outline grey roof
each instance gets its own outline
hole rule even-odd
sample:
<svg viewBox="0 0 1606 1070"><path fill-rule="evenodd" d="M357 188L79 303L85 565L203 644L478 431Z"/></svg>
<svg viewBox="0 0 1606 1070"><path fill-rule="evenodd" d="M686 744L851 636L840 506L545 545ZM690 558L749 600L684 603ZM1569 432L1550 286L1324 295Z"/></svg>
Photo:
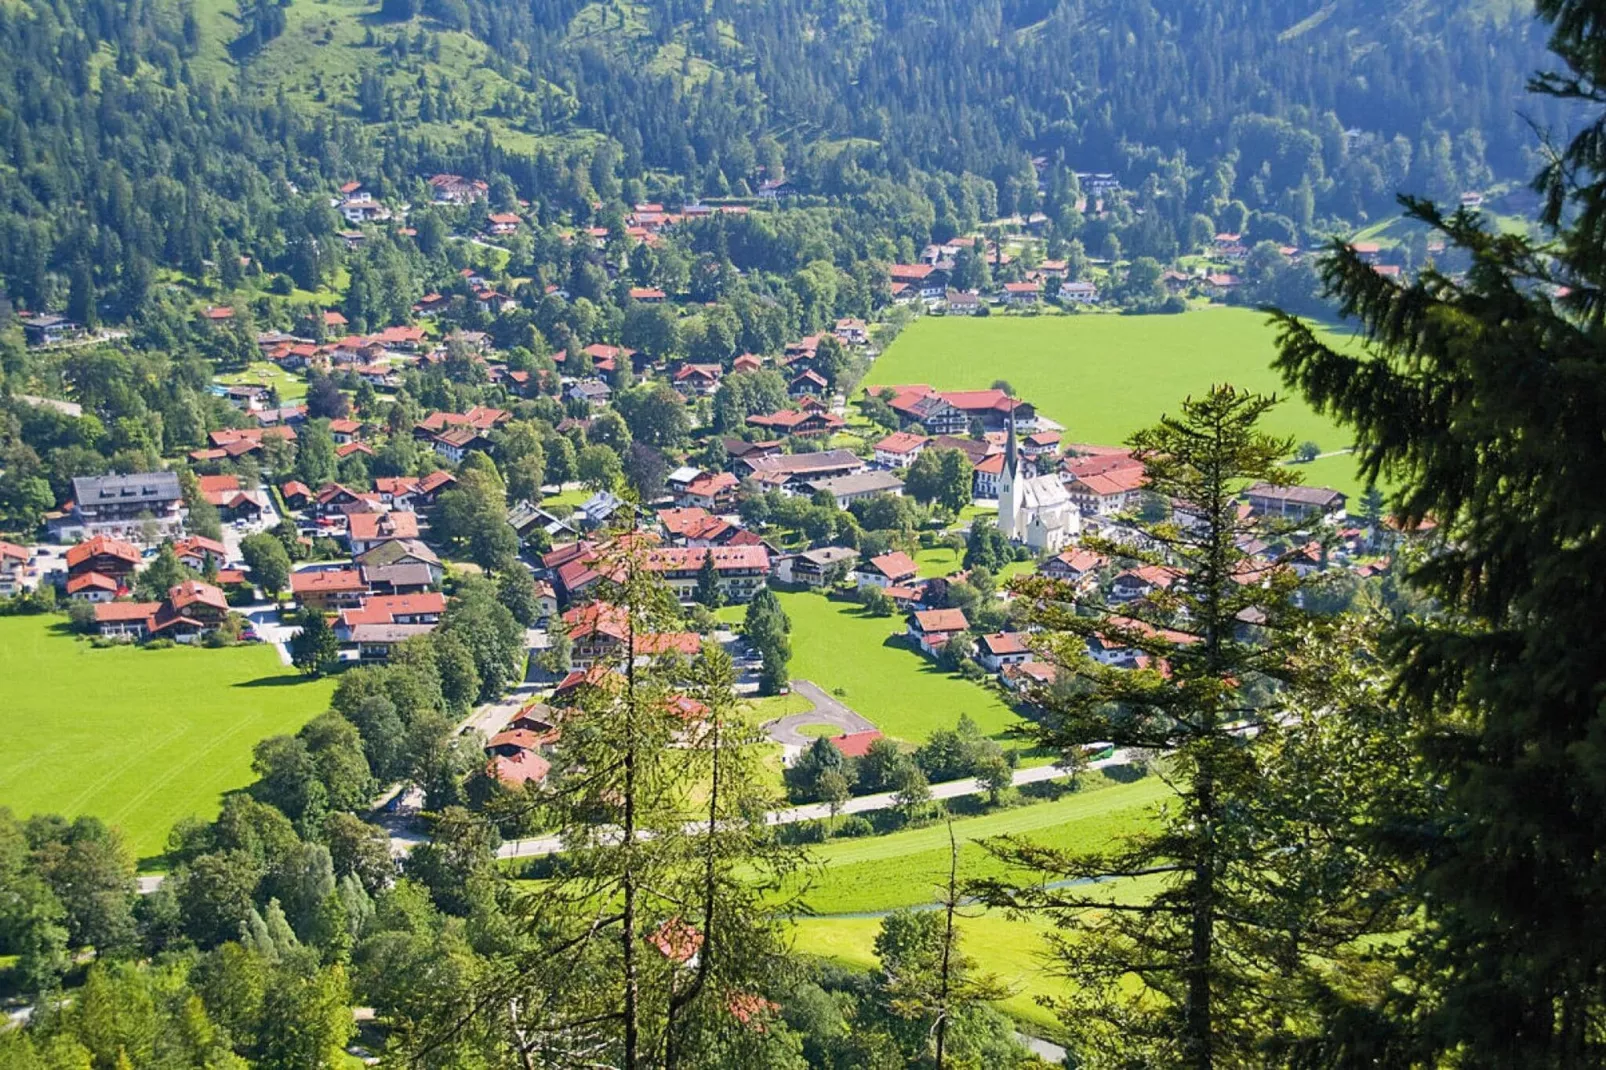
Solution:
<svg viewBox="0 0 1606 1070"><path fill-rule="evenodd" d="M394 564L369 566L362 567L362 578L368 585L386 585L394 588L431 586L434 581L433 571L430 565L422 562L406 562Z"/></svg>
<svg viewBox="0 0 1606 1070"><path fill-rule="evenodd" d="M801 552L798 556L803 559L818 567L826 567L844 561L856 561L860 555L857 550L844 547L828 546L820 548Z"/></svg>
<svg viewBox="0 0 1606 1070"><path fill-rule="evenodd" d="M169 471L103 476L82 476L73 479L73 499L80 507L99 504L146 502L158 503L178 501L183 497L177 474Z"/></svg>
<svg viewBox="0 0 1606 1070"><path fill-rule="evenodd" d="M818 452L767 456L743 460L754 472L794 475L803 475L813 472L825 472L835 470L855 470L867 467L863 460L849 450L836 449Z"/></svg>
<svg viewBox="0 0 1606 1070"><path fill-rule="evenodd" d="M349 629L349 641L359 643L397 643L413 637L430 634L438 625L433 624L363 624L354 626Z"/></svg>
<svg viewBox="0 0 1606 1070"><path fill-rule="evenodd" d="M602 522L627 505L625 501L608 491L599 491L578 507L589 522L598 523Z"/></svg>
<svg viewBox="0 0 1606 1070"><path fill-rule="evenodd" d="M409 557L430 565L440 566L440 558L426 545L417 539L392 539L381 543L357 555L355 560L366 568L379 567L396 564Z"/></svg>
<svg viewBox="0 0 1606 1070"><path fill-rule="evenodd" d="M573 532L575 529L554 513L524 500L520 500L508 508L508 524L522 535L538 525L552 535L561 532Z"/></svg>
<svg viewBox="0 0 1606 1070"><path fill-rule="evenodd" d="M1257 483L1248 489L1247 494L1252 497L1256 497L1296 504L1323 507L1328 507L1345 500L1345 494L1332 488L1298 485L1278 486L1267 483Z"/></svg>
<svg viewBox="0 0 1606 1070"><path fill-rule="evenodd" d="M813 491L825 491L836 497L878 493L901 493L903 482L890 472L882 471L865 471L837 477L810 481L807 485Z"/></svg>

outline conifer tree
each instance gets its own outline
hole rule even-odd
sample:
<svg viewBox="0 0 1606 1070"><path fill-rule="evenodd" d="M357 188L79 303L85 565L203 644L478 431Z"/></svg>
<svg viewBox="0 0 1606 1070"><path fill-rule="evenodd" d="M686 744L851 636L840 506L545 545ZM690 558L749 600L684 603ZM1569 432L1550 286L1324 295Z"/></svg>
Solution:
<svg viewBox="0 0 1606 1070"><path fill-rule="evenodd" d="M1251 482L1288 483L1293 475L1279 463L1291 445L1257 427L1274 399L1219 386L1128 441L1144 464L1148 491L1177 504L1173 519L1138 525L1156 550L1150 563L1173 572L1171 587L1113 612L1058 581L1036 578L1017 583L1017 594L1032 601L1031 620L1045 629L1039 655L1058 664L1061 684L1037 696L1047 713L1031 731L1038 745L1060 752L1100 740L1153 759L1171 792L1153 822L1115 846L1092 850L1048 848L1025 838L1005 837L988 844L998 858L1035 872L1034 883L982 880L971 890L991 905L1044 914L1064 930L1055 951L1074 984L1058 1005L1079 1057L1089 1065L1174 1065L1198 1068L1252 1064L1268 1038L1288 1031L1307 983L1302 957L1314 951L1336 957L1357 939L1363 865L1343 831L1354 807L1350 792L1331 792L1318 812L1296 804L1316 790L1311 783L1278 772L1285 740L1304 740L1311 709L1309 681L1336 672L1314 656L1294 599L1303 584L1291 568L1252 560L1242 546L1269 533L1265 519L1244 517L1237 498ZM1088 655L1087 640L1131 649L1136 667L1102 665ZM1129 882L1133 895L1111 894L1106 880Z"/></svg>
<svg viewBox="0 0 1606 1070"><path fill-rule="evenodd" d="M1367 1032L1402 1030L1426 1062L1452 1058L1467 1066L1594 1066L1606 1059L1606 945L1592 935L1606 931L1606 759L1598 742L1606 731L1606 613L1595 589L1606 568L1600 501L1606 473L1606 107L1606 24L1599 4L1580 0L1538 0L1564 70L1535 77L1532 88L1580 108L1583 124L1535 181L1545 198L1543 242L1490 229L1478 214L1402 197L1406 216L1439 233L1468 269L1453 276L1430 265L1408 281L1385 278L1348 247L1336 242L1321 264L1324 285L1360 329L1365 348L1339 350L1309 324L1280 312L1279 367L1290 384L1355 432L1363 478L1393 485L1392 512L1427 548L1411 559L1406 582L1445 609L1432 617L1407 616L1394 626L1383 648L1396 690L1413 716L1412 741L1438 794L1434 813L1401 815L1378 826L1424 922L1405 959L1411 981L1343 1011L1372 1014Z"/></svg>

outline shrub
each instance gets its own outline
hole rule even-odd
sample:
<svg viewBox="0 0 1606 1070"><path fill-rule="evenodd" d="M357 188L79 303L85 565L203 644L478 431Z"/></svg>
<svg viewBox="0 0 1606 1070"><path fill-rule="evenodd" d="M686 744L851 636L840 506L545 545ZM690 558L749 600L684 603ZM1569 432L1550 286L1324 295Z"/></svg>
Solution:
<svg viewBox="0 0 1606 1070"><path fill-rule="evenodd" d="M835 838L857 838L875 835L876 829L870 820L861 815L856 814L843 817L831 834Z"/></svg>
<svg viewBox="0 0 1606 1070"><path fill-rule="evenodd" d="M827 827L825 822L820 820L812 820L781 825L777 834L780 843L791 845L824 843L827 838Z"/></svg>

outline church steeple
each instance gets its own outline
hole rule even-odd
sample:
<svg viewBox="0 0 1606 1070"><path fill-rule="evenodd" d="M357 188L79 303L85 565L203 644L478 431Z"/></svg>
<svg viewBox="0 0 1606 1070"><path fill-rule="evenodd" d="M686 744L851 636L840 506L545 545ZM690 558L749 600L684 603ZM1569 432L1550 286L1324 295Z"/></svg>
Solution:
<svg viewBox="0 0 1606 1070"><path fill-rule="evenodd" d="M1007 413L1006 447L998 494L998 526L1004 536L1012 540L1024 537L1024 532L1020 530L1019 515L1019 463L1015 431L1014 408L1012 403Z"/></svg>
<svg viewBox="0 0 1606 1070"><path fill-rule="evenodd" d="M1012 402L1007 413L1007 430L1005 460L1005 468L1012 478L1015 478L1018 472L1018 458L1015 427L1015 410Z"/></svg>

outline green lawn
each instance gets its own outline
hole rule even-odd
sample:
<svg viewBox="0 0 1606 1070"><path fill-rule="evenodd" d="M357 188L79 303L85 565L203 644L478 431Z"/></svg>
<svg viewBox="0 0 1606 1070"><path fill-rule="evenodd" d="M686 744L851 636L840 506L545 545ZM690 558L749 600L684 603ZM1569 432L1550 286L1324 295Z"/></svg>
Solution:
<svg viewBox="0 0 1606 1070"><path fill-rule="evenodd" d="M587 488L582 487L562 491L556 494L548 496L542 499L541 506L560 515L564 515L565 510L571 511L592 497L596 492Z"/></svg>
<svg viewBox="0 0 1606 1070"><path fill-rule="evenodd" d="M1271 368L1274 336L1261 313L1245 309L1214 308L1168 316L1085 315L1042 317L919 317L876 361L866 378L867 386L925 383L940 389L980 389L1001 377L1049 417L1065 425L1066 441L1116 445L1137 429L1154 423L1189 394L1198 394L1220 381L1287 397L1279 376ZM1267 416L1266 429L1316 443L1325 452L1351 445L1351 436L1291 396ZM1355 496L1360 490L1352 471L1339 460L1318 471L1332 485Z"/></svg>
<svg viewBox="0 0 1606 1070"><path fill-rule="evenodd" d="M940 825L864 840L836 841L813 849L810 856L820 865L806 902L821 915L792 920L794 946L798 951L828 958L850 968L871 969L877 965L872 947L881 923L878 912L932 902L948 871L947 827ZM1096 847L1136 826L1167 791L1157 776L1117 785L1092 778L1086 791L1049 803L1036 804L954 822L961 849L961 876L971 878L1004 872L975 842L991 835L1018 834L1055 846ZM1045 954L1052 925L1039 919L1017 919L967 906L961 925L963 951L1006 985L1011 994L995 1005L1045 1037L1060 1032L1053 1014L1038 1003L1038 997L1062 994L1069 982L1051 972ZM1125 899L1147 894L1149 890L1131 882L1108 885L1110 895Z"/></svg>
<svg viewBox="0 0 1606 1070"><path fill-rule="evenodd" d="M121 828L131 849L141 858L158 854L174 821L192 815L208 818L216 813L221 794L251 782L251 748L264 737L294 730L328 706L333 681L309 682L282 665L271 645L255 645L223 649L96 649L61 633L58 617L0 617L0 692L4 697L6 731L0 734L0 803L23 815L41 812L96 815Z"/></svg>
<svg viewBox="0 0 1606 1070"><path fill-rule="evenodd" d="M272 362L254 362L244 371L217 376L217 382L227 385L258 384L277 388L281 401L286 404L302 401L307 393L307 382L302 378L287 372Z"/></svg>
<svg viewBox="0 0 1606 1070"><path fill-rule="evenodd" d="M811 849L810 858L819 865L803 896L809 911L822 914L845 914L880 911L934 902L948 872L949 850L946 826L940 824L884 836L834 841ZM955 832L961 846L961 879L1004 874L1004 867L986 854L976 841L999 835L1024 835L1042 843L1062 847L1099 847L1140 824L1148 810L1169 792L1159 776L1151 776L1120 785L1098 776L1090 777L1086 789L1054 801L1025 805L955 822Z"/></svg>
<svg viewBox="0 0 1606 1070"><path fill-rule="evenodd" d="M996 692L943 671L900 638L906 626L902 616L870 617L855 603L829 600L815 593L777 592L791 620L793 657L790 667L792 678L811 680L829 692L842 688L841 700L873 722L886 736L916 742L924 741L934 730L953 727L962 714L967 714L989 735L997 735L1019 719Z"/></svg>
<svg viewBox="0 0 1606 1070"><path fill-rule="evenodd" d="M960 923L962 951L974 959L980 971L991 974L1007 986L1011 994L994 1006L1049 1039L1059 1034L1059 1024L1052 1013L1037 1002L1038 997L1063 994L1066 982L1047 972L1046 939L1053 927L1041 921L1014 921L994 912L964 918ZM878 965L872 948L881 924L880 919L822 917L795 919L792 923L795 950L823 957L850 968L870 970Z"/></svg>

